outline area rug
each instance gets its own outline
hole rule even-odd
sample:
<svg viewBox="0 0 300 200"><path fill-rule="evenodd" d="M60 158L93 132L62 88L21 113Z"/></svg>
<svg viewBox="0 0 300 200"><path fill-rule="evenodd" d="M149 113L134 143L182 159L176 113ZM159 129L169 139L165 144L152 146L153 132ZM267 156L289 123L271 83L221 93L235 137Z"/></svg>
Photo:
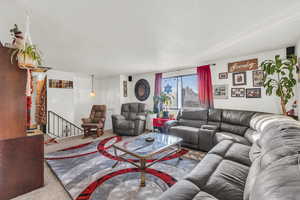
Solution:
<svg viewBox="0 0 300 200"><path fill-rule="evenodd" d="M57 177L61 182L65 189L74 200L154 200L177 181L181 179L194 168L205 154L201 152L195 152L185 149L166 157L163 161L156 163L146 170L146 187L139 187L140 179L139 169L135 168L132 164L126 162L122 162L118 157L114 156L112 145L113 143L121 141L123 137L115 136L100 141L92 142L83 144L48 154L44 157L49 166ZM113 169L112 166L119 160L120 162ZM134 158L128 157L130 160L138 162ZM149 160L146 162L151 162L154 160Z"/></svg>

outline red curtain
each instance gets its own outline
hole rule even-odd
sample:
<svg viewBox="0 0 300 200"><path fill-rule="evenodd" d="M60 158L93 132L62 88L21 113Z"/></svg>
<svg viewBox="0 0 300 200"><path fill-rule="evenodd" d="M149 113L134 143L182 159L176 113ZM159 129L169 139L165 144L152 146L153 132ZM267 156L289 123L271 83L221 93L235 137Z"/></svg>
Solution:
<svg viewBox="0 0 300 200"><path fill-rule="evenodd" d="M155 76L155 94L153 95L158 96L159 96L161 92L162 82L162 73L156 73Z"/></svg>
<svg viewBox="0 0 300 200"><path fill-rule="evenodd" d="M211 74L210 65L204 65L206 66L201 66L197 67L198 85L199 93L198 93L201 106L205 107L206 108L213 108L213 92L212 85Z"/></svg>

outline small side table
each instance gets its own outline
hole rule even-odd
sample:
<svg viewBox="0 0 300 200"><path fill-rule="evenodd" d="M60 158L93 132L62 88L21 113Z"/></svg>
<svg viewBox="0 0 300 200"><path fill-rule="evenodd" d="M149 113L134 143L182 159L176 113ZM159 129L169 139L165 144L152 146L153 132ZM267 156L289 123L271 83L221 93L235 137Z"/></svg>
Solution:
<svg viewBox="0 0 300 200"><path fill-rule="evenodd" d="M164 126L167 121L174 120L174 119L158 118L153 118L153 124L154 130L156 129L160 131L160 132L164 132Z"/></svg>

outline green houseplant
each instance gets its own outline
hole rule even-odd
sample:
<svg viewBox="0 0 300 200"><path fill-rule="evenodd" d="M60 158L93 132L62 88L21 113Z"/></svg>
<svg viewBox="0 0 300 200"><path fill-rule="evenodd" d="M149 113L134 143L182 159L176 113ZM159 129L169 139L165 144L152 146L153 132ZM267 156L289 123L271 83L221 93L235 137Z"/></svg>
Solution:
<svg viewBox="0 0 300 200"><path fill-rule="evenodd" d="M173 102L174 97L173 95L162 92L161 91L160 97L160 101L163 105L163 116L164 118L168 118L169 116L169 106L173 105L172 104L172 100Z"/></svg>
<svg viewBox="0 0 300 200"><path fill-rule="evenodd" d="M284 115L287 115L286 109L286 105L290 99L294 96L294 86L295 88L297 82L295 78L294 79L294 74L296 69L297 59L295 56L287 59L281 59L279 55L275 55L275 60L266 60L261 63L261 67L264 72L264 77L263 79L264 83L263 85L266 89L266 94L270 96L274 93L275 93L275 95L279 97L281 102L281 108Z"/></svg>
<svg viewBox="0 0 300 200"><path fill-rule="evenodd" d="M11 57L11 61L13 64L13 60L15 57L18 62L19 67L24 68L33 68L41 65L42 61L41 54L36 45L33 45L26 43L24 48L17 48L12 51Z"/></svg>
<svg viewBox="0 0 300 200"><path fill-rule="evenodd" d="M40 50L38 49L36 45L29 43L26 42L26 37L24 40L23 34L19 29L17 25L15 25L13 29L9 30L12 34L13 38L13 47L11 55L11 60L12 64L13 62L14 57L18 62L19 67L22 68L33 68L41 65L42 63L42 58Z"/></svg>

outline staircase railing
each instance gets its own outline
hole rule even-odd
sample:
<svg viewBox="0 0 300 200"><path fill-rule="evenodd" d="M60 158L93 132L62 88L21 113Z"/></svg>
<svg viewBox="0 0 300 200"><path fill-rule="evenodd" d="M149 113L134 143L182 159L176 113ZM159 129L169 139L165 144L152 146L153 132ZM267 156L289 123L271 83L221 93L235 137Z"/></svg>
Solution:
<svg viewBox="0 0 300 200"><path fill-rule="evenodd" d="M73 136L82 135L83 133L83 129L54 112L52 111L48 111L48 125L47 130L48 128L48 134L50 134L52 136L61 138L65 137L69 137Z"/></svg>

